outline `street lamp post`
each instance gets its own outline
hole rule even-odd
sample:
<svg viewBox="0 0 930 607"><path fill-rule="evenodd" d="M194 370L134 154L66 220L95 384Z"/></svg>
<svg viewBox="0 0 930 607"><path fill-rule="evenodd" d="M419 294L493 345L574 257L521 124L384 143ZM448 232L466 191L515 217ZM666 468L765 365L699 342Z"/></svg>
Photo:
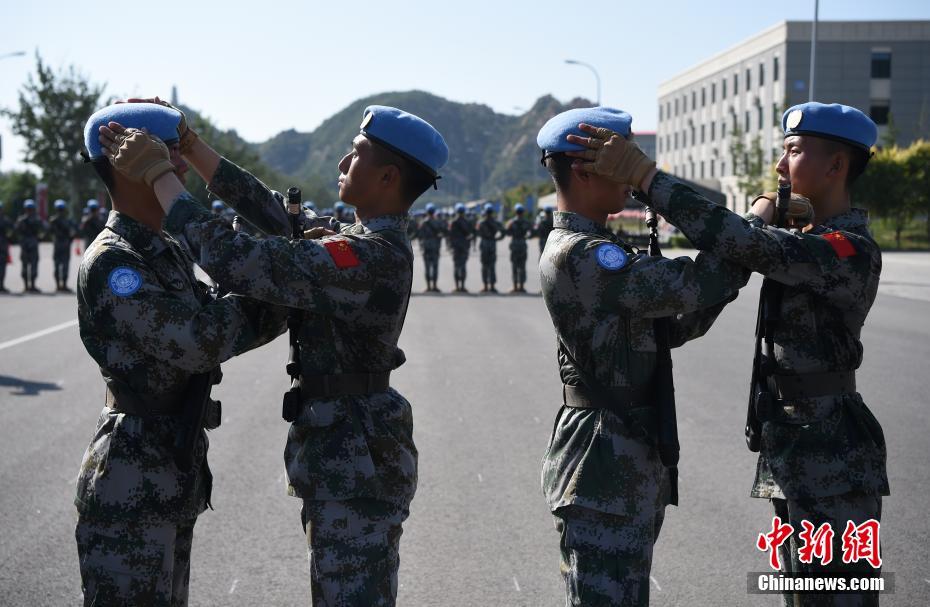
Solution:
<svg viewBox="0 0 930 607"><path fill-rule="evenodd" d="M591 65L587 63L571 59L567 59L564 63L574 65L579 65L587 68L591 70L594 75L596 80L597 92L596 105L599 106L601 105L601 82L600 77L596 69Z"/></svg>
<svg viewBox="0 0 930 607"><path fill-rule="evenodd" d="M815 0L815 6L814 19L812 23L811 49L810 64L809 89L809 101L814 101L815 91L815 75L816 57L817 35L818 16L819 10L819 0Z"/></svg>

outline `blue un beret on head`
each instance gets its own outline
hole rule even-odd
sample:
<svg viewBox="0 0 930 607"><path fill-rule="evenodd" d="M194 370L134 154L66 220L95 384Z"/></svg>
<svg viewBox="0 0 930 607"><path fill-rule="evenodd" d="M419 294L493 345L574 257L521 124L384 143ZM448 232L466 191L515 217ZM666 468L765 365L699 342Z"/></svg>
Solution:
<svg viewBox="0 0 930 607"><path fill-rule="evenodd" d="M632 117L626 112L608 107L593 107L572 109L556 115L543 125L537 136L537 144L544 153L552 153L585 150L584 146L572 143L566 139L569 134L588 137L588 133L581 131L578 126L582 122L596 127L607 128L625 137L629 136L631 132Z"/></svg>
<svg viewBox="0 0 930 607"><path fill-rule="evenodd" d="M366 137L411 160L424 169L433 177L438 177L438 171L447 163L449 153L448 148L442 136L431 124L416 116L392 107L376 105L371 105L364 110L360 131Z"/></svg>
<svg viewBox="0 0 930 607"><path fill-rule="evenodd" d="M104 107L93 114L88 120L84 129L84 136L85 146L91 159L104 156L98 140L100 126L104 126L111 122L116 122L127 128L146 128L150 134L157 136L166 143L179 139L177 128L182 115L177 111L158 104L148 103L121 103Z"/></svg>
<svg viewBox="0 0 930 607"><path fill-rule="evenodd" d="M817 102L809 102L794 106L783 114L782 124L786 137L794 135L811 135L836 140L867 151L877 142L878 130L874 122L860 110L849 106L838 104L825 104Z"/></svg>

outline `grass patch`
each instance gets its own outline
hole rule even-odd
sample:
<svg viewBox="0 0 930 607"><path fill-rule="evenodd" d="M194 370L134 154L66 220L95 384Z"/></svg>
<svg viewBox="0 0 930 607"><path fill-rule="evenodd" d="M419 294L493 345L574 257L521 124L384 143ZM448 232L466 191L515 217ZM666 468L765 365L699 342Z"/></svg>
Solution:
<svg viewBox="0 0 930 607"><path fill-rule="evenodd" d="M930 244L927 233L927 219L911 220L901 233L901 247L897 246L894 227L891 221L880 218L872 219L870 228L876 241L883 250L922 251L930 250Z"/></svg>

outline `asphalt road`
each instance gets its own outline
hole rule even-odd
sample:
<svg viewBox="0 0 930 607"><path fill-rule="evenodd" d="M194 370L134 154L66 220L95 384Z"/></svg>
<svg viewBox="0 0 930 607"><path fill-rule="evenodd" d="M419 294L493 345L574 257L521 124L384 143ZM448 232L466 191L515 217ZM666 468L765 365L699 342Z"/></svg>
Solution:
<svg viewBox="0 0 930 607"><path fill-rule="evenodd" d="M416 440L420 453L420 486L401 542L400 606L557 606L563 604L558 569L558 538L539 488L540 461L560 399L553 330L537 287L535 246L531 247L527 296L414 295L401 342L409 361L395 373L394 385L413 402ZM0 295L0 605L75 605L81 596L73 532L76 516L72 501L76 471L103 401L103 383L79 341L73 295ZM775 598L746 594L746 573L766 569L766 556L755 548L755 537L772 522L769 504L747 497L756 465L742 438L758 279L735 301L707 336L674 352L682 450L680 508L670 507L655 553L652 593L653 605L777 605ZM226 413L222 428L211 434L211 462L215 475L214 510L197 523L192 572L191 605L308 605L309 588L305 543L299 522L299 501L285 495L282 456L287 425L280 419L280 398L285 386L285 340L224 364L225 378L217 392ZM930 497L928 396L925 387L930 347L930 254L886 254L883 286L864 330L865 361L859 375L859 388L883 426L889 445L889 472L893 494L884 503L882 534L884 570L895 574L896 592L883 598L884 605L930 605L930 531L925 512ZM43 245L39 288L51 289L50 249ZM452 283L450 257L443 253L439 286L448 292ZM504 242L497 268L501 286L510 287ZM16 249L6 286L21 291ZM480 278L476 256L470 260L469 285L474 289ZM418 259L416 292L424 287Z"/></svg>

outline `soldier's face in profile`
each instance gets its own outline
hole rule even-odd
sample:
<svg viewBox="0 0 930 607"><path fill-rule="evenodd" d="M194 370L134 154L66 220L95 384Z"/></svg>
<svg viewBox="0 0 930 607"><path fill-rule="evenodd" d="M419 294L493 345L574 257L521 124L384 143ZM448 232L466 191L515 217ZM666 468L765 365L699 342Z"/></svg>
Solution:
<svg viewBox="0 0 930 607"><path fill-rule="evenodd" d="M380 174L379 167L373 163L371 143L364 135L357 135L352 143L352 149L340 161L338 167L341 174L338 181L339 185L339 199L348 204L356 206L364 206L365 200L370 200L375 190Z"/></svg>
<svg viewBox="0 0 930 607"><path fill-rule="evenodd" d="M826 153L817 138L807 137L800 135L786 137L783 146L783 153L776 166L776 171L779 176L779 181L789 181L792 186L792 191L807 197L814 201L823 190L825 185L825 180L830 169L831 155Z"/></svg>

